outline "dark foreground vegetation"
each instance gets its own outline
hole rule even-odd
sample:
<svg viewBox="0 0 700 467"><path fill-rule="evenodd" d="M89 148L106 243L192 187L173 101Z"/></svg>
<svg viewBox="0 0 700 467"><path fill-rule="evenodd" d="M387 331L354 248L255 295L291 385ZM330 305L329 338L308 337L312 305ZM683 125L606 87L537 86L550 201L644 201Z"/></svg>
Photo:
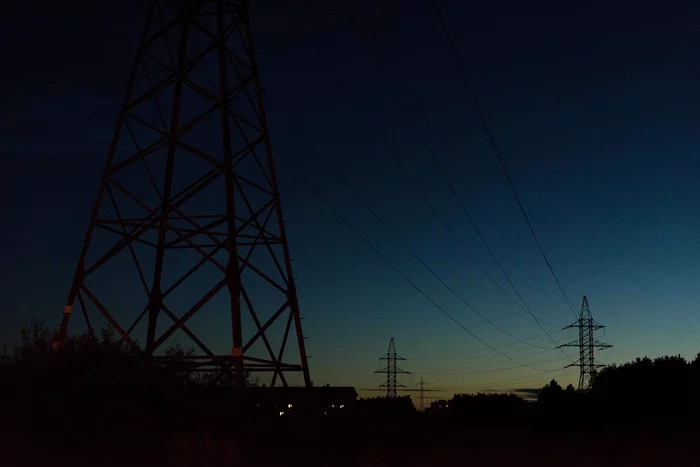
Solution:
<svg viewBox="0 0 700 467"><path fill-rule="evenodd" d="M350 466L501 465L611 465L620 466L697 465L700 404L700 359L688 362L679 357L647 358L601 370L592 389L583 395L552 381L541 390L535 403L513 395L457 395L445 405L418 414L409 398L360 400L342 411L279 414L250 407L225 378L217 380L185 372L176 373L140 363L116 339L113 332L104 329L95 339L85 335L72 337L61 350L51 351L52 334L39 322L21 331L21 344L11 351L3 352L0 368L0 465L129 465L200 466L231 465L346 465ZM176 346L170 353L185 352Z"/></svg>

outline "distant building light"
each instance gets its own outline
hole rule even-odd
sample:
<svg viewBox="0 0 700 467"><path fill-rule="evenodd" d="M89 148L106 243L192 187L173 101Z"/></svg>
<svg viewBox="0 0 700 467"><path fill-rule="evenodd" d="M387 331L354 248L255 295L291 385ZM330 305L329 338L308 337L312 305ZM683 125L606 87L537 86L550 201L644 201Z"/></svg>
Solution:
<svg viewBox="0 0 700 467"><path fill-rule="evenodd" d="M335 408L335 404L332 404L331 407L334 408Z"/></svg>
<svg viewBox="0 0 700 467"><path fill-rule="evenodd" d="M341 409L343 409L345 407L344 404L342 404L338 407Z"/></svg>
<svg viewBox="0 0 700 467"><path fill-rule="evenodd" d="M282 412L281 410L279 413L279 416L283 416L284 414L283 410Z"/></svg>
<svg viewBox="0 0 700 467"><path fill-rule="evenodd" d="M291 409L292 408L292 404L291 403L287 405L288 409Z"/></svg>

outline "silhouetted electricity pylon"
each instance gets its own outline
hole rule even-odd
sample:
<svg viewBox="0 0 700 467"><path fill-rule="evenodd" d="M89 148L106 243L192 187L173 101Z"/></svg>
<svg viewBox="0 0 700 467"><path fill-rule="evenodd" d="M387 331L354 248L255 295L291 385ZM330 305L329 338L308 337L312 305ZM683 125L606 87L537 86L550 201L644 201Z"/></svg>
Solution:
<svg viewBox="0 0 700 467"><path fill-rule="evenodd" d="M580 367L580 373L578 390L583 391L589 389L592 385L599 367L603 366L596 362L594 354L595 349L611 348L612 346L597 340L594 336L594 331L601 329L606 327L593 320L588 302L587 297L583 295L580 314L578 320L570 325L562 329L578 328L579 332L579 339L557 347L578 347L580 354L579 360L565 367Z"/></svg>
<svg viewBox="0 0 700 467"><path fill-rule="evenodd" d="M423 379L423 377L422 376L419 385L419 411L422 412L424 411L424 407L425 397L424 393L426 392L425 388L425 384L426 384Z"/></svg>
<svg viewBox="0 0 700 467"><path fill-rule="evenodd" d="M55 346L61 347L76 300L88 330L108 322L132 350L146 360L198 371L222 371L241 387L249 371L270 375L270 384L288 385L287 377L302 374L305 386L311 385L295 287L272 154L246 0L146 0L139 5L145 21L80 255ZM164 347L181 343L195 346L196 354L176 357L164 355ZM291 333L297 344L287 345Z"/></svg>
<svg viewBox="0 0 700 467"><path fill-rule="evenodd" d="M387 381L379 386L386 389L386 398L395 398L397 395L397 388L405 388L405 386L397 382L397 374L407 374L411 373L398 368L397 363L398 360L404 360L406 358L398 357L395 348L394 340L393 336L390 340L389 347L387 354L379 359L387 361L387 366L380 370L375 371L375 373L387 374Z"/></svg>

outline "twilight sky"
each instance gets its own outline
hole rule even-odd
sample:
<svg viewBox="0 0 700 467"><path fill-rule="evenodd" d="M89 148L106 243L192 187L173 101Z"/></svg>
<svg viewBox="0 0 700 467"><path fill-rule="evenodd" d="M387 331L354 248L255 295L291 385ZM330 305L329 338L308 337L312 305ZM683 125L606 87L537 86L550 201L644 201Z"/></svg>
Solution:
<svg viewBox="0 0 700 467"><path fill-rule="evenodd" d="M337 1L291 2L265 0L253 2L253 24L274 146L380 251L429 296L475 334L509 356L544 372L522 367L488 349L448 319L388 266L281 161L277 160L290 244L314 383L375 388L382 378L374 374L392 336L410 374L400 381L414 388L422 375L429 387L463 391L540 387L553 376L564 384L578 381L576 370L559 370L569 361L556 351L535 321L503 295L451 236L383 146L400 159L427 198L484 269L512 297L516 296L465 216L346 13L351 8L426 141L515 287L557 343L575 340L576 334L559 330L574 319L540 255L494 157L429 0L403 2L346 0L335 16ZM595 2L580 6L564 2L438 2L503 156L554 267L576 309L587 294L594 318L608 326L602 339L615 347L598 354L603 363L627 361L637 356L679 354L690 359L698 352L700 297L700 214L697 209L700 135L700 55L697 39L700 10L689 2ZM128 1L14 3L0 22L0 43L7 44L0 81L0 241L2 309L0 313L0 343L15 341L18 327L35 317L58 324L87 222L140 27L138 14ZM416 261L340 182L319 153L338 171L426 265L466 301L508 333L528 343L517 342L479 318ZM507 238L534 278L524 269L502 236Z"/></svg>

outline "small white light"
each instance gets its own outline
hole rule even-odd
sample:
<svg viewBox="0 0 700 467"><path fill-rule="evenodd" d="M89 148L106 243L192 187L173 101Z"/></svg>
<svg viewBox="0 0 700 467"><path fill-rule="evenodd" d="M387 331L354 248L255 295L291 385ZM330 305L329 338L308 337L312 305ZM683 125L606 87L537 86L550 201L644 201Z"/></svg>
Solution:
<svg viewBox="0 0 700 467"><path fill-rule="evenodd" d="M335 408L335 404L332 404L331 407L334 408Z"/></svg>
<svg viewBox="0 0 700 467"><path fill-rule="evenodd" d="M279 416L283 416L284 414L283 410L282 412L281 410L279 413Z"/></svg>
<svg viewBox="0 0 700 467"><path fill-rule="evenodd" d="M342 409L345 407L344 404L341 404L339 408Z"/></svg>
<svg viewBox="0 0 700 467"><path fill-rule="evenodd" d="M287 406L289 410L290 409L292 408L292 404L288 404Z"/></svg>

